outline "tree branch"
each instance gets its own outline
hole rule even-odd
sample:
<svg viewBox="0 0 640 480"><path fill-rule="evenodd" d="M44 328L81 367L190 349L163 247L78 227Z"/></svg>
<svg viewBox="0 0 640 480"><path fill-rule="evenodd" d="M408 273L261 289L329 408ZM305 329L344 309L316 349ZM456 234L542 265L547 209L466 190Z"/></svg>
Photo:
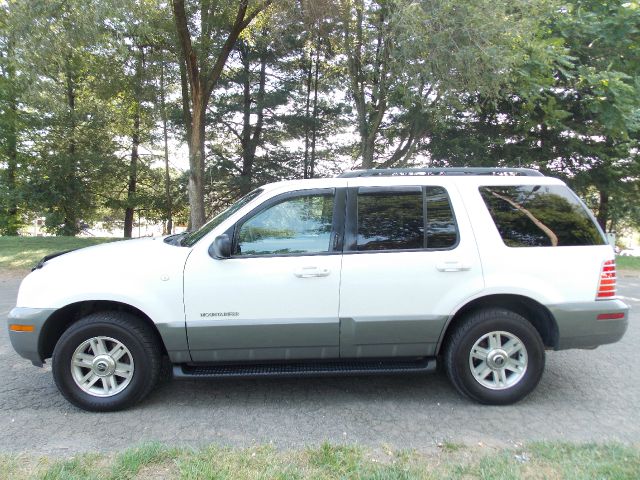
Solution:
<svg viewBox="0 0 640 480"><path fill-rule="evenodd" d="M197 57L193 49L191 38L187 23L184 0L172 0L172 4L177 32L188 76L192 91L199 91L199 71Z"/></svg>
<svg viewBox="0 0 640 480"><path fill-rule="evenodd" d="M242 137L235 127L233 127L230 123L226 121L221 119L221 123L225 126L242 142Z"/></svg>
<svg viewBox="0 0 640 480"><path fill-rule="evenodd" d="M492 191L491 194L495 197L504 201L511 205L514 208L520 211L526 215L533 223L545 233L550 240L552 246L558 246L558 238L556 234L548 227L528 210L521 205L504 196Z"/></svg>
<svg viewBox="0 0 640 480"><path fill-rule="evenodd" d="M272 4L272 0L265 0L252 11L249 15L245 17L248 6L248 0L243 0L239 3L237 14L228 36L221 50L211 71L207 76L206 83L205 95L208 100L219 79L225 65L228 57L232 50L240 34L251 22L258 14Z"/></svg>

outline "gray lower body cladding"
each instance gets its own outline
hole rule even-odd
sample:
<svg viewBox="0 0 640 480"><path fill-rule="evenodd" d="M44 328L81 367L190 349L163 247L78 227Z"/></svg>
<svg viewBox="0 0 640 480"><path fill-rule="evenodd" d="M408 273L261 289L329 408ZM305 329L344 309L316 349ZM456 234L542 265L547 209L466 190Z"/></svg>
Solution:
<svg viewBox="0 0 640 480"><path fill-rule="evenodd" d="M199 343L200 349L187 349L184 325L181 321L170 325L156 325L167 347L171 346L169 353L172 363L262 360L286 360L298 358L383 358L434 355L437 340L446 321L446 317L426 316L418 318L345 318L316 325L312 323L280 322L273 324L264 321L246 324L236 321L234 325L211 322L199 328L189 329L191 342ZM625 334L628 324L628 306L620 300L605 300L552 305L548 307L557 322L559 336L556 349L589 348L618 341ZM8 324L33 326L33 331L16 331L9 329L10 340L16 352L40 367L44 362L38 345L44 324L57 309L16 307L9 313Z"/></svg>
<svg viewBox="0 0 640 480"><path fill-rule="evenodd" d="M13 324L22 326L26 325L33 326L33 331L16 331L9 329L9 337L13 347L18 354L23 357L32 361L35 366L42 366L44 360L41 356L39 350L39 341L40 333L46 321L57 309L29 308L16 307L9 312L8 321L8 327Z"/></svg>
<svg viewBox="0 0 640 480"><path fill-rule="evenodd" d="M603 344L614 343L621 339L628 327L628 317L629 307L619 299L609 300L571 303L554 305L548 307L557 322L559 336L557 350L576 348L592 348Z"/></svg>
<svg viewBox="0 0 640 480"><path fill-rule="evenodd" d="M187 322L187 331L192 362L226 362L331 359L400 358L434 356L437 341L446 321L447 316L420 316L376 317L296 319L225 319Z"/></svg>
<svg viewBox="0 0 640 480"><path fill-rule="evenodd" d="M45 325L49 320L56 321L51 316L58 310L49 308L38 308L16 307L9 312L7 325L33 326L33 331L16 331L9 329L9 337L15 351L21 356L29 360L36 366L42 366L45 359L42 354L41 343L41 336ZM177 363L191 361L188 351L184 321L171 324L156 324L172 362Z"/></svg>

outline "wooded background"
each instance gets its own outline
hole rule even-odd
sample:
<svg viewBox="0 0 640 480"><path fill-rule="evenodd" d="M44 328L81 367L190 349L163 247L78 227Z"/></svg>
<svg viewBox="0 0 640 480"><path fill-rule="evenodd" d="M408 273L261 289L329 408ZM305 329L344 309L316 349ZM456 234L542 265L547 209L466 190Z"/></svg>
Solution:
<svg viewBox="0 0 640 480"><path fill-rule="evenodd" d="M95 222L124 226L124 236L131 236L135 215L164 223L168 233L177 222L196 229L216 211L260 184L281 179L327 176L355 167L454 166L529 166L567 181L596 213L599 222L607 231L640 226L639 147L640 109L640 7L637 1L575 0L250 0L0 0L0 234L14 235L33 218L43 216L48 232L71 236ZM180 145L187 145L183 169L174 153Z"/></svg>

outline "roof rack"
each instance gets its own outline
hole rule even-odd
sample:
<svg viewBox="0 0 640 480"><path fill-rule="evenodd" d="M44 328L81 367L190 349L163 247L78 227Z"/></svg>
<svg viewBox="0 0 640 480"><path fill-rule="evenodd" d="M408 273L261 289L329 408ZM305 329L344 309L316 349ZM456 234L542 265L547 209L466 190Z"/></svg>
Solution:
<svg viewBox="0 0 640 480"><path fill-rule="evenodd" d="M419 175L417 176L457 175L461 176L468 175L509 175L532 176L544 176L542 173L534 169L526 168L510 168L488 167L453 167L451 168L400 168L378 169L368 169L347 171L337 176L340 178L370 177L375 176L408 176Z"/></svg>

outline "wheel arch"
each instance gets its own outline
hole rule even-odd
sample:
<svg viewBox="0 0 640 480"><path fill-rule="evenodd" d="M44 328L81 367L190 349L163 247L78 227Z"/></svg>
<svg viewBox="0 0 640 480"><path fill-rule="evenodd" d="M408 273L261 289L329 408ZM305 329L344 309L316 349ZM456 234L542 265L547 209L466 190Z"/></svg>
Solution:
<svg viewBox="0 0 640 480"><path fill-rule="evenodd" d="M546 348L557 348L559 336L558 326L554 317L547 307L529 297L513 294L493 294L474 299L465 304L451 317L443 330L437 345L437 353L441 353L443 344L459 323L470 313L487 308L503 308L515 312L529 321L539 333Z"/></svg>
<svg viewBox="0 0 640 480"><path fill-rule="evenodd" d="M160 333L157 327L150 317L138 308L123 302L102 300L87 300L69 304L56 310L46 321L41 330L38 341L38 350L41 360L44 360L51 357L54 349L58 341L64 332L72 325L82 318L89 314L101 311L112 311L125 312L134 315L150 326L155 333L159 343L162 347L162 354L167 356L167 351Z"/></svg>

